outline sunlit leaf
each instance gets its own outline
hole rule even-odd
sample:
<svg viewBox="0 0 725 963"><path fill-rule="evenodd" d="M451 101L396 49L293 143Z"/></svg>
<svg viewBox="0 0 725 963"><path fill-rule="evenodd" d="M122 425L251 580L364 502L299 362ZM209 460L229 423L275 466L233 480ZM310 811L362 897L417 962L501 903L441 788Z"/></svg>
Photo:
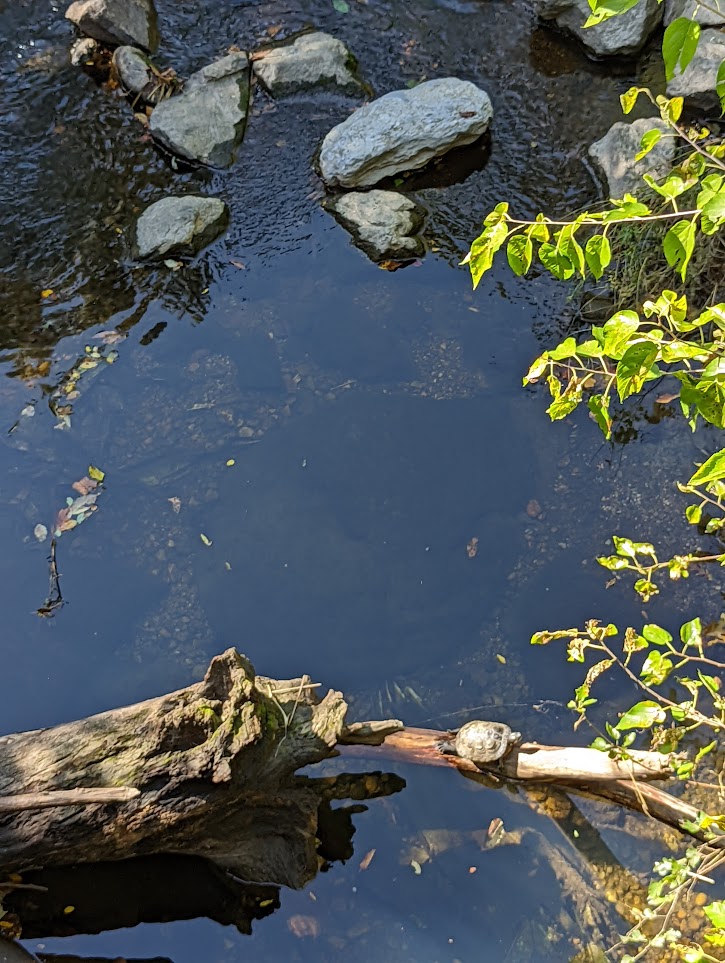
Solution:
<svg viewBox="0 0 725 963"><path fill-rule="evenodd" d="M638 703L625 712L618 722L615 727L618 731L623 731L635 728L649 728L654 725L664 722L666 718L666 712L658 703L651 701L643 701Z"/></svg>
<svg viewBox="0 0 725 963"><path fill-rule="evenodd" d="M588 239L585 248L584 255L588 266L595 279L599 280L611 261L611 247L608 238L602 234L595 234Z"/></svg>
<svg viewBox="0 0 725 963"><path fill-rule="evenodd" d="M635 161L638 161L648 154L660 140L662 136L662 131L656 127L644 133L640 143L641 149L635 156Z"/></svg>
<svg viewBox="0 0 725 963"><path fill-rule="evenodd" d="M688 482L688 486L697 486L725 478L725 448L715 453L706 460L691 477Z"/></svg>
<svg viewBox="0 0 725 963"><path fill-rule="evenodd" d="M678 67L680 72L684 71L691 61L697 47L701 31L700 24L683 16L671 21L665 30L662 45L662 53L665 69L666 81L672 80Z"/></svg>
<svg viewBox="0 0 725 963"><path fill-rule="evenodd" d="M653 370L653 366L657 357L657 349L654 345L645 342L632 344L624 354L617 367L616 374L616 383L620 401L641 390L650 373L657 374Z"/></svg>

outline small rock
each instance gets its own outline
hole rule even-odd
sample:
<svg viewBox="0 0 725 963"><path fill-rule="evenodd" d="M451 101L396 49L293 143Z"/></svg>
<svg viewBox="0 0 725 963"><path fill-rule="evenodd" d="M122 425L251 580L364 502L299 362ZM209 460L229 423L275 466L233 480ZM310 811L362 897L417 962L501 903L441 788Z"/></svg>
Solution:
<svg viewBox="0 0 725 963"><path fill-rule="evenodd" d="M105 44L138 46L152 53L157 48L159 40L156 11L152 0L75 0L66 11L65 17L75 24L82 33Z"/></svg>
<svg viewBox="0 0 725 963"><path fill-rule="evenodd" d="M684 72L676 68L674 78L667 84L667 93L668 97L681 96L692 106L706 110L719 107L719 101L716 90L716 85L718 70L725 57L725 35L716 29L702 30L694 56Z"/></svg>
<svg viewBox="0 0 725 963"><path fill-rule="evenodd" d="M589 155L603 174L607 184L610 197L621 198L628 192L636 195L647 188L641 177L648 172L656 179L666 176L674 163L675 142L666 123L659 118L642 118L631 122L616 122L604 137L592 144L589 149ZM639 161L633 160L641 147L642 136L651 129L660 130L665 136Z"/></svg>
<svg viewBox="0 0 725 963"><path fill-rule="evenodd" d="M149 206L141 215L136 225L136 249L140 257L162 256L168 253L195 253L223 232L228 222L228 209L225 203L217 198L187 195L165 198Z"/></svg>
<svg viewBox="0 0 725 963"><path fill-rule="evenodd" d="M116 49L113 55L112 62L118 80L125 92L134 97L134 105L140 101L150 104L157 104L167 96L175 81L164 82L158 72L155 72L147 56L136 47L128 46L121 46Z"/></svg>
<svg viewBox="0 0 725 963"><path fill-rule="evenodd" d="M170 150L187 159L215 167L229 167L234 161L236 149L243 136L249 101L249 61L246 54L240 52L230 54L198 71L189 78L182 92L160 103L152 112L149 128L155 139Z"/></svg>
<svg viewBox="0 0 725 963"><path fill-rule="evenodd" d="M98 54L101 48L99 42L91 38L86 37L75 40L70 49L69 57L72 65L77 66L93 61Z"/></svg>
<svg viewBox="0 0 725 963"><path fill-rule="evenodd" d="M319 158L322 178L331 186L359 187L374 185L386 177L425 166L429 161L455 148L474 142L487 130L493 113L489 95L472 83L454 78L444 78L424 82L411 89L393 91L362 107L328 133L323 142Z"/></svg>
<svg viewBox="0 0 725 963"><path fill-rule="evenodd" d="M706 9L696 0L665 0L664 23L668 26L673 20L683 17L693 20L705 26L716 26L725 23L725 0L708 0L708 7L716 9ZM720 14L714 11L721 11Z"/></svg>
<svg viewBox="0 0 725 963"><path fill-rule="evenodd" d="M424 211L402 194L390 191L373 190L365 193L351 192L330 200L324 205L351 234L355 243L374 261L388 258L401 259L414 258L424 253L423 239L417 235L424 222Z"/></svg>
<svg viewBox="0 0 725 963"><path fill-rule="evenodd" d="M543 20L555 20L560 28L576 36L591 53L598 57L634 54L640 50L662 19L662 8L658 0L642 0L625 13L613 17L601 24L584 29L584 24L592 11L587 0L536 0L536 11Z"/></svg>
<svg viewBox="0 0 725 963"><path fill-rule="evenodd" d="M299 36L291 42L264 49L257 53L253 62L254 72L267 91L275 97L321 86L331 86L355 93L360 92L362 88L354 73L356 63L349 50L341 41L326 33L312 32Z"/></svg>

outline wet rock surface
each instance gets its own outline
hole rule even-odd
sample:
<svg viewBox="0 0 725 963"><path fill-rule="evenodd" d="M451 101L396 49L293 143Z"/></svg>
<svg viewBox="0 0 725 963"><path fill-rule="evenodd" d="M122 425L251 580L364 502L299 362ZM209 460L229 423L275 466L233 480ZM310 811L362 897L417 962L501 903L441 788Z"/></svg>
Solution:
<svg viewBox="0 0 725 963"><path fill-rule="evenodd" d="M159 40L156 11L151 0L77 0L68 7L65 16L78 27L81 32L89 37L110 45L125 44L137 46L152 52L157 48Z"/></svg>
<svg viewBox="0 0 725 963"><path fill-rule="evenodd" d="M139 218L136 228L136 247L139 257L146 258L173 253L195 253L219 235L225 228L228 222L228 210L225 203L217 198L186 195L187 196L165 198L149 206Z"/></svg>
<svg viewBox="0 0 725 963"><path fill-rule="evenodd" d="M373 261L387 258L402 259L414 257L424 254L424 243L418 233L423 225L424 211L410 199L399 193L390 191L373 190L368 192L352 192L328 200L325 206L351 234L355 242Z"/></svg>
<svg viewBox="0 0 725 963"><path fill-rule="evenodd" d="M158 105L150 117L149 129L156 140L165 147L186 159L214 167L230 167L234 161L236 150L243 136L249 101L249 61L245 53L232 53L194 73L188 80L182 92Z"/></svg>
<svg viewBox="0 0 725 963"><path fill-rule="evenodd" d="M673 20L682 17L694 20L702 25L709 26L721 25L725 23L725 0L708 0L708 10L696 0L665 0L665 8L664 19L665 25L669 25Z"/></svg>
<svg viewBox="0 0 725 963"><path fill-rule="evenodd" d="M394 174L423 167L431 160L457 147L472 143L484 134L492 118L492 105L487 93L472 83L454 78L442 78L422 83L411 89L393 91L361 108L327 134L320 150L319 163L322 177L331 186L357 187L371 186Z"/></svg>
<svg viewBox="0 0 725 963"><path fill-rule="evenodd" d="M725 35L716 29L702 30L694 56L683 73L677 66L673 79L667 85L667 96L682 96L692 106L704 109L718 108L719 104L716 89L718 71L721 64L725 59Z"/></svg>
<svg viewBox="0 0 725 963"><path fill-rule="evenodd" d="M604 137L592 144L589 149L589 155L603 175L611 197L622 198L626 192L635 194L646 187L641 177L646 173L657 179L666 175L674 162L675 144L673 137L664 136L640 161L635 161L635 156L640 149L643 135L650 130L659 130L664 135L669 134L669 127L659 118L640 118L630 123L626 122L615 123Z"/></svg>
<svg viewBox="0 0 725 963"><path fill-rule="evenodd" d="M354 72L355 61L345 44L329 34L320 32L302 34L292 42L260 50L255 55L253 66L254 73L268 92L276 97L320 87L332 87L352 93L359 93L363 89Z"/></svg>
<svg viewBox="0 0 725 963"><path fill-rule="evenodd" d="M591 12L587 0L537 0L536 10L543 20L554 20L559 27L578 38L591 53L598 57L634 54L641 49L662 18L662 7L656 0L642 0L634 7L625 13L611 18L604 23L584 29L584 25Z"/></svg>
<svg viewBox="0 0 725 963"><path fill-rule="evenodd" d="M162 88L155 75L145 55L136 47L126 45L117 48L114 52L113 59L113 66L119 81L123 89L130 94L141 98L147 102L154 103L160 96Z"/></svg>

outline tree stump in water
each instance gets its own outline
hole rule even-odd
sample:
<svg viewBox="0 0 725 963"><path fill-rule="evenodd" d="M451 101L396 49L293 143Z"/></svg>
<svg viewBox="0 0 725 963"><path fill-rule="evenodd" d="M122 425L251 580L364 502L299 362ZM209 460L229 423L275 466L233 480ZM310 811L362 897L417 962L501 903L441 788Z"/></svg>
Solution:
<svg viewBox="0 0 725 963"><path fill-rule="evenodd" d="M347 706L340 692L330 690L321 700L309 678L281 681L257 677L250 663L232 648L212 660L203 682L167 695L48 729L9 735L0 739L0 796L94 787L105 788L133 787L139 794L127 802L29 810L0 816L0 872L17 872L31 866L55 866L123 859L158 853L202 856L246 880L300 887L316 875L322 860L317 851L318 809L343 791L337 780L316 780L294 775L298 769L331 756L343 730ZM361 798L398 791L405 783L396 777L383 777L377 782L368 780Z"/></svg>

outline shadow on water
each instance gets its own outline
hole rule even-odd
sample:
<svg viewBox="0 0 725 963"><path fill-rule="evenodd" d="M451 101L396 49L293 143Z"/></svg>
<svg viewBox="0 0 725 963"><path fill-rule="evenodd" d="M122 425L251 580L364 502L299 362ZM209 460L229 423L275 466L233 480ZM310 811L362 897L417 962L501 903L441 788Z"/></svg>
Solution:
<svg viewBox="0 0 725 963"><path fill-rule="evenodd" d="M569 740L565 703L579 674L552 653L528 649L532 631L598 617L637 624L642 615L624 585L609 590L593 559L613 531L678 545L680 504L667 479L687 476L697 450L682 420L636 418L636 443L610 451L585 418L551 426L538 393L520 391L520 374L569 310L564 291L542 278L523 282L497 267L474 295L460 263L488 208L504 197L522 214L575 210L597 195L580 157L619 115L617 95L633 81L634 64L605 69L536 26L516 3L370 2L341 15L327 2L299 7L276 0L257 5L158 3L163 39L158 59L186 75L234 44L252 47L279 23L290 33L311 21L349 43L367 80L381 93L427 77L454 75L477 81L491 93L495 116L491 139L403 183L430 210L428 236L434 249L421 265L389 274L372 266L319 204L324 189L309 163L325 133L356 105L330 97L274 103L259 90L237 165L227 172L174 171L149 143L121 97L66 62L72 31L58 5L29 2L0 10L0 58L7 136L0 145L0 304L0 411L5 432L0 450L1 582L5 590L3 660L12 685L0 705L2 731L48 725L172 689L199 677L210 656L235 643L265 675L306 673L347 691L358 709L446 727L482 705L540 739ZM569 958L571 933L540 942L563 903L557 885L525 844L482 854L471 834L503 815L507 824L531 820L501 792L473 791L442 773L417 771L406 792L359 817L354 858L320 877L309 891L284 894L281 913L254 930L257 958L368 958L374 952L396 960ZM231 227L223 238L181 270L133 263L129 240L139 210L170 191L216 194L231 206ZM246 952L235 932L207 921L189 921L48 942L52 952L226 961ZM47 547L32 536L36 524L50 526L90 463L106 471L105 491L93 516L57 541L66 607L52 620L34 616L47 590ZM412 847L423 831L440 827L458 840L416 873ZM652 619L678 619L686 600L678 595L650 607ZM66 390L93 345L104 355ZM313 918L321 937L306 936L297 918ZM359 861L372 848L378 853L367 871Z"/></svg>

